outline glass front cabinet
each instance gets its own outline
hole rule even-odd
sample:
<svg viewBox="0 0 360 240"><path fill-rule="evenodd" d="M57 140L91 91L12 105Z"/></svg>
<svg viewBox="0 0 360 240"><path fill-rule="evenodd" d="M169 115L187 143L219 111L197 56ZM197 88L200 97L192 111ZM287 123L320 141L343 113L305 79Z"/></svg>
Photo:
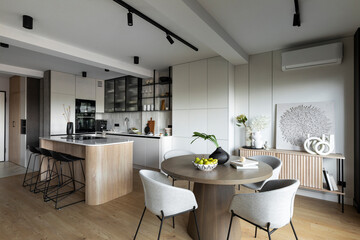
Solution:
<svg viewBox="0 0 360 240"><path fill-rule="evenodd" d="M105 80L105 112L109 113L114 112L123 112L140 111L141 109L140 101L141 85L142 79L131 76L124 76L126 77L114 78L116 79Z"/></svg>

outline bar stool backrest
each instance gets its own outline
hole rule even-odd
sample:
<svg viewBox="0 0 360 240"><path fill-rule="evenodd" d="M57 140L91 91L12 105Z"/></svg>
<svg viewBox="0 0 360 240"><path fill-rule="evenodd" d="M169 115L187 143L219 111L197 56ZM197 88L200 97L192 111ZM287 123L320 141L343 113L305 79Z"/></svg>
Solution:
<svg viewBox="0 0 360 240"><path fill-rule="evenodd" d="M41 153L38 148L35 147L31 145L28 145L28 148L30 152L37 154L41 154Z"/></svg>
<svg viewBox="0 0 360 240"><path fill-rule="evenodd" d="M52 157L51 153L52 152L48 150L43 148L39 148L39 152L40 151L42 155L44 155L48 157Z"/></svg>

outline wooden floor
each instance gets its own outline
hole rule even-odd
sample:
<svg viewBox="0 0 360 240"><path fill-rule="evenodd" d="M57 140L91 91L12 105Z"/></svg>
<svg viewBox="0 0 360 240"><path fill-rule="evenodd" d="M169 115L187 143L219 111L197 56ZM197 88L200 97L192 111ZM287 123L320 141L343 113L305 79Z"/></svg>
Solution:
<svg viewBox="0 0 360 240"><path fill-rule="evenodd" d="M62 239L66 240L89 239L97 240L102 239L132 239L144 206L143 201L143 192L138 170L134 170L134 191L130 194L99 206L88 206L82 203L57 211L52 207L52 203L43 203L41 194L33 194L21 186L23 176L19 175L0 179L0 239L9 240L18 239L25 240L39 239L48 240ZM295 206L293 222L297 232L299 239L360 239L360 214L356 213L353 207L347 206L343 215L339 204L297 196L295 202ZM176 229L172 229L170 218L164 226L161 239L179 239L183 240L190 239L186 231L187 214L176 217ZM138 240L156 240L160 222L155 216L147 211L138 236ZM294 239L290 226L286 226L273 234L271 239ZM241 222L243 239L254 239L254 228L249 224ZM267 239L266 232L259 231L257 239ZM183 181L178 181L176 186L187 187L187 183Z"/></svg>
<svg viewBox="0 0 360 240"><path fill-rule="evenodd" d="M2 178L16 175L23 174L26 172L26 168L23 167L18 165L11 162L0 162L0 178Z"/></svg>

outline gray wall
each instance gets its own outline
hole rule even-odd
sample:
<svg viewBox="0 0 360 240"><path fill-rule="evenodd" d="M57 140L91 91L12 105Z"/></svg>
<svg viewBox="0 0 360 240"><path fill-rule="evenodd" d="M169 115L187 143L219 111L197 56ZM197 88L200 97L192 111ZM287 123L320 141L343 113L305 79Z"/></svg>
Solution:
<svg viewBox="0 0 360 240"><path fill-rule="evenodd" d="M342 64L282 72L281 67L281 53L283 50L274 51L250 56L249 64L236 66L235 73L235 115L243 113L251 118L258 115L266 115L271 117L271 127L265 130L263 135L273 148L275 145L275 104L284 103L315 102L332 101L335 103L335 131L336 151L345 155L346 159L345 175L347 183L346 194L346 202L351 204L353 196L353 168L354 164L353 155L354 150L353 133L354 129L353 114L353 89L354 85L353 54L354 49L352 36L347 38L339 39L332 42L342 41L344 45L344 56ZM244 128L235 128L235 146L243 146L245 142L244 132ZM302 194L329 200L336 201L336 195L324 194L311 192L300 191ZM325 160L325 168L332 172L336 175L335 161Z"/></svg>

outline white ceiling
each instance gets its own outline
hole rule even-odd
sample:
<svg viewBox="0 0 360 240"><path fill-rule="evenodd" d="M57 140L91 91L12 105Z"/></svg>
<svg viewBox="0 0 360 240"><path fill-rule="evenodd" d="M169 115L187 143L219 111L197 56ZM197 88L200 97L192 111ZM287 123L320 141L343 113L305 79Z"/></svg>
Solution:
<svg viewBox="0 0 360 240"><path fill-rule="evenodd" d="M360 0L299 0L299 4L301 21L301 27L292 27L294 8L294 0L272 0L268 1L260 0L227 0L223 1L215 0L197 0L248 54L253 54L292 47L300 45L348 36L353 36L357 28L360 27Z"/></svg>
<svg viewBox="0 0 360 240"><path fill-rule="evenodd" d="M51 70L68 73L76 75L81 76L83 70L87 72L87 77L98 79L109 79L124 76L124 74L119 73L111 71L107 72L102 68L99 68L77 62L71 61L56 57L33 51L13 46L8 47L10 48L0 48L0 63L4 63L15 66L20 66L24 68L35 69L41 71Z"/></svg>
<svg viewBox="0 0 360 240"><path fill-rule="evenodd" d="M168 43L163 32L134 15L134 27L127 26L126 16L127 11L112 0L0 0L0 23L15 29L21 30L20 35L34 34L98 54L104 56L131 64L134 56L140 56L140 62L139 66L145 69L164 69L168 66L210 57L220 54L219 49L213 48L217 43L211 37L199 36L202 32L197 33L189 30L189 18L191 9L190 2L196 0L125 0L131 5L199 48L198 52L194 51L176 40L172 46ZM360 0L299 0L301 17L301 27L292 27L292 19L294 8L294 0L273 0L269 1L257 0L197 0L200 4L217 22L220 27L248 54L253 54L341 37L353 35L356 29L360 26ZM8 50L0 48L0 63L31 68L38 70L51 69L74 73L79 73L86 68L89 75L103 79L112 73L104 73L102 68L77 63L40 53L11 46ZM34 29L30 31L22 28L22 14L31 15L34 19ZM190 9L183 17L179 14L174 18L167 11L179 11L179 1L183 1ZM190 21L199 21L193 25L202 26L203 17L195 18ZM194 13L198 13L200 9L194 7ZM0 33L0 42L2 37Z"/></svg>

